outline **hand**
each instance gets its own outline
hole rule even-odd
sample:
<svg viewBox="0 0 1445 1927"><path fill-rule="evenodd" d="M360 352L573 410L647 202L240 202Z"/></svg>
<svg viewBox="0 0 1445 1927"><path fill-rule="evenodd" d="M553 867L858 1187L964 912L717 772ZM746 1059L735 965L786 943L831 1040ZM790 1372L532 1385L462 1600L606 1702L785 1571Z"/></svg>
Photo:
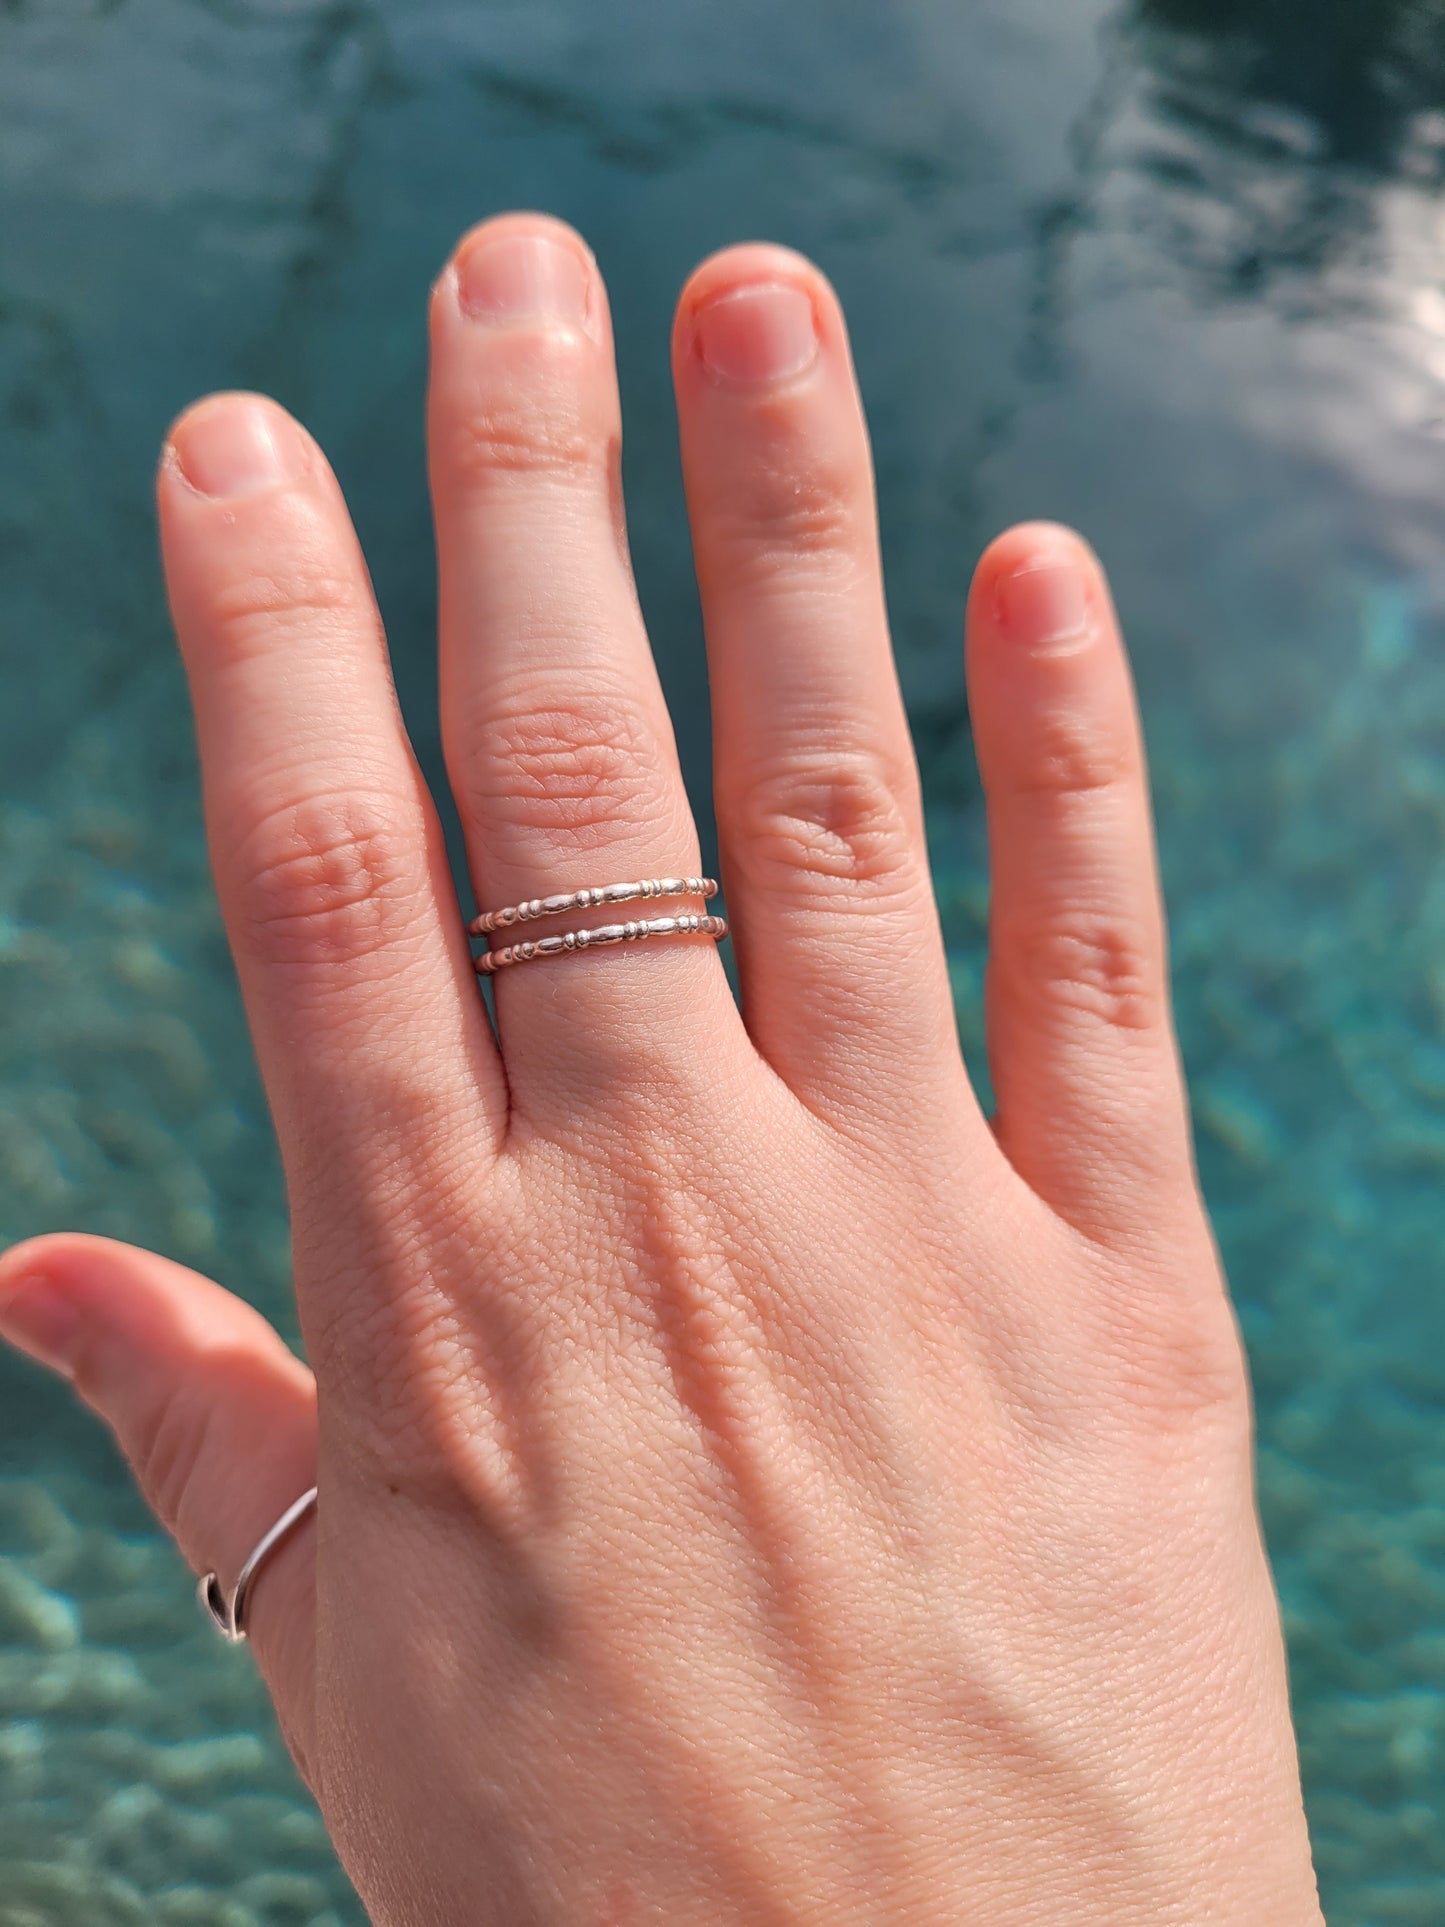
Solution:
<svg viewBox="0 0 1445 1927"><path fill-rule="evenodd" d="M261 1572L250 1623L283 1730L366 1905L385 1927L763 1923L1301 1927L1317 1922L1275 1601L1255 1522L1246 1372L1192 1170L1136 712L1103 574L1076 537L1046 524L1013 530L984 557L968 611L969 698L988 799L993 875L988 1021L998 1120L984 1119L961 1062L926 859L918 779L887 640L867 443L837 301L813 268L785 250L748 245L706 262L681 297L674 355L686 479L712 672L717 809L742 992L739 1015L715 944L694 936L551 958L498 974L492 1034L434 812L405 738L366 572L335 480L301 428L259 397L213 396L177 423L158 480L168 583L197 713L214 871L285 1159L308 1373L241 1301L168 1261L103 1240L56 1234L12 1250L0 1266L0 1326L65 1371L112 1427L185 1556L229 1585L257 1536L315 1479L320 1508ZM585 247L559 224L512 215L470 234L433 292L430 450L439 558L444 746L479 905L699 868L698 844L633 589L620 511L618 402L604 289Z"/></svg>

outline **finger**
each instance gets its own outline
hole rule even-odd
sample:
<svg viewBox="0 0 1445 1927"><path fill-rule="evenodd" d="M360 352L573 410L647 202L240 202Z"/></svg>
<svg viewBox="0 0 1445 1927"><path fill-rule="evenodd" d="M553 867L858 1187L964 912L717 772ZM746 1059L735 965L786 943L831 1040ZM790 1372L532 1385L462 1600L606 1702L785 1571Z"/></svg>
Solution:
<svg viewBox="0 0 1445 1927"><path fill-rule="evenodd" d="M196 711L213 869L284 1151L331 1163L344 1135L394 1139L398 1159L425 1152L424 1116L471 1124L479 1113L498 1134L505 1116L505 1086L476 984L438 820L404 732L369 578L340 492L320 450L282 409L258 396L221 395L198 404L173 427L157 491L168 587Z"/></svg>
<svg viewBox="0 0 1445 1927"><path fill-rule="evenodd" d="M604 291L591 256L572 230L537 215L510 215L488 223L465 238L433 295L429 436L438 545L443 739L481 909L609 882L698 873L698 844L670 724L638 608L621 524L619 402ZM577 1085L633 1075L637 1067L691 1060L700 1035L711 1049L739 1026L713 942L694 937L568 955L502 972L495 980L499 1028L515 1098L570 1102ZM618 913L592 910L521 931L524 936L618 920ZM702 903L670 900L622 916L703 910Z"/></svg>
<svg viewBox="0 0 1445 1927"><path fill-rule="evenodd" d="M674 336L674 366L686 484L707 634L714 717L715 791L747 1025L760 1050L809 1104L881 1111L929 1104L931 1091L955 1107L964 1079L925 844L918 775L889 642L880 566L870 453L841 313L833 292L811 264L782 248L745 245L711 259L694 274L681 299ZM984 1123L970 1099L969 1113L981 1140Z"/></svg>
<svg viewBox="0 0 1445 1927"><path fill-rule="evenodd" d="M103 1238L60 1233L15 1246L0 1259L0 1330L11 1342L70 1379L113 1432L151 1508L198 1575L214 1570L228 1595L248 1552L294 1499L316 1482L316 1401L313 1377L258 1313L210 1280L157 1255ZM313 1529L299 1526L266 1560L247 1603L247 1628L256 1659L273 1698L284 1734L305 1773L311 1756L315 1602Z"/></svg>
<svg viewBox="0 0 1445 1927"><path fill-rule="evenodd" d="M1079 1226L1102 1230L1129 1221L1146 1198L1155 1217L1160 1186L1193 1183L1187 1114L1169 1007L1165 937L1141 735L1126 657L1102 568L1081 540L1066 529L1040 524L1015 529L995 542L979 565L969 605L967 652L970 709L987 802L992 876L987 1010L990 1060L999 1106L997 1129L1007 1155L1039 1194Z"/></svg>

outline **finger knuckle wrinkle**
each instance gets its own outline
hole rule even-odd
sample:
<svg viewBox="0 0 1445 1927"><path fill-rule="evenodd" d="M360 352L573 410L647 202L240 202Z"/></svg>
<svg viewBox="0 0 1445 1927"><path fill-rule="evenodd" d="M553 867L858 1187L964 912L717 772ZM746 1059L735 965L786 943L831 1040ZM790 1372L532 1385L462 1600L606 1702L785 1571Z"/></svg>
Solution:
<svg viewBox="0 0 1445 1927"><path fill-rule="evenodd" d="M400 807L386 799L347 795L307 799L271 814L252 835L240 858L242 912L246 931L273 961L346 963L381 952L408 925L424 863L396 822Z"/></svg>
<svg viewBox="0 0 1445 1927"><path fill-rule="evenodd" d="M1137 761L1130 745L1084 716L1062 712L1037 716L1030 720L1026 753L1015 778L1015 788L1027 793L1064 798L1104 792L1134 777Z"/></svg>
<svg viewBox="0 0 1445 1927"><path fill-rule="evenodd" d="M810 560L850 564L859 551L862 527L856 490L848 477L825 470L804 471L763 465L749 480L729 518L737 547L752 554L755 563L778 567Z"/></svg>
<svg viewBox="0 0 1445 1927"><path fill-rule="evenodd" d="M209 627L224 657L244 660L300 632L319 637L358 625L358 587L349 572L317 561L285 570L254 570L235 576L216 587L211 599Z"/></svg>
<svg viewBox="0 0 1445 1927"><path fill-rule="evenodd" d="M497 479L520 476L569 482L594 480L614 467L620 454L620 437L615 421L605 420L578 392L574 373L552 367L545 372L552 378L500 384L477 396L453 415L443 436L444 462L452 477L471 490L484 488Z"/></svg>
<svg viewBox="0 0 1445 1927"><path fill-rule="evenodd" d="M1015 923L1000 932L997 953L1008 961L996 967L1005 971L1004 991L1025 986L1050 1006L1082 1014L1123 1030L1150 1031L1162 1020L1162 966L1156 944L1144 929L1117 917L1067 914L1028 924Z"/></svg>
<svg viewBox="0 0 1445 1927"><path fill-rule="evenodd" d="M861 754L842 754L830 758L798 759L788 769L747 786L727 814L739 829L738 843L748 862L772 865L825 891L837 890L852 898L862 891L874 896L891 893L911 870L905 861L910 837L901 801L905 781L881 759Z"/></svg>
<svg viewBox="0 0 1445 1927"><path fill-rule="evenodd" d="M468 787L481 819L546 834L606 834L644 824L658 815L658 753L651 730L626 703L614 707L533 709L494 719L487 743L473 763Z"/></svg>

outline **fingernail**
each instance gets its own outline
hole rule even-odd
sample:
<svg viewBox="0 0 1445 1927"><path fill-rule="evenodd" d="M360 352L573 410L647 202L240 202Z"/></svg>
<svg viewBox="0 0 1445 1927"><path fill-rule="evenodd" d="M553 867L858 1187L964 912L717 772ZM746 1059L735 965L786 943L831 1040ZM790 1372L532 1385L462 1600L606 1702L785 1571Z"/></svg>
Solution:
<svg viewBox="0 0 1445 1927"><path fill-rule="evenodd" d="M304 445L296 428L285 418L259 402L230 398L203 406L181 420L170 442L182 472L197 492L222 499L242 497L298 479L304 468Z"/></svg>
<svg viewBox="0 0 1445 1927"><path fill-rule="evenodd" d="M58 1293L47 1278L28 1274L0 1298L0 1332L38 1361L68 1377L73 1375L72 1361L80 1324L79 1312L72 1301Z"/></svg>
<svg viewBox="0 0 1445 1927"><path fill-rule="evenodd" d="M818 340L813 303L803 290L784 284L761 284L723 295L697 311L694 322L696 343L702 363L715 378L725 382L752 385L781 381L800 374L817 356Z"/></svg>
<svg viewBox="0 0 1445 1927"><path fill-rule="evenodd" d="M1057 647L1086 640L1093 631L1083 571L1077 563L1065 557L1038 562L1001 579L997 592L999 618L1005 633L1022 645L1037 648Z"/></svg>
<svg viewBox="0 0 1445 1927"><path fill-rule="evenodd" d="M590 268L575 249L538 233L514 232L480 240L457 259L458 297L463 312L475 319L497 322L546 319L586 328L588 322L592 276Z"/></svg>

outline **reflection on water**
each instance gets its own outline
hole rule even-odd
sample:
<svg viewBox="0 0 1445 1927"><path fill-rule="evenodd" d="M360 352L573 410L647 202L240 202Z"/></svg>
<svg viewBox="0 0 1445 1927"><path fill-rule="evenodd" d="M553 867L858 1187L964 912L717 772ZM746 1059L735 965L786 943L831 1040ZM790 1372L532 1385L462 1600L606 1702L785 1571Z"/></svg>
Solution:
<svg viewBox="0 0 1445 1927"><path fill-rule="evenodd" d="M1145 56L1164 70L1193 75L1216 98L1217 114L1205 123L1210 141L1257 143L1268 154L1273 124L1277 141L1343 169L1362 170L1374 177L1403 173L1440 183L1439 162L1422 167L1418 151L1421 115L1436 121L1445 91L1445 8L1433 0L1315 0L1307 10L1287 0L1136 0L1134 18L1143 28L1159 27L1176 36L1174 47L1149 46ZM1290 115L1298 117L1292 133L1286 126Z"/></svg>
<svg viewBox="0 0 1445 1927"><path fill-rule="evenodd" d="M1437 1201L1445 1160L1445 576L1438 505L1445 496L1445 7L1390 0L894 1L887 10L693 0L516 0L479 9L437 0L9 0L0 7L0 640L12 702L0 708L7 799L0 820L0 1230L12 1237L62 1223L138 1238L225 1278L285 1320L286 1248L279 1180L203 860L186 703L158 596L148 498L151 456L168 415L201 389L238 380L275 390L321 433L357 506L422 758L437 772L429 547L419 439L423 290L458 229L498 205L543 204L579 222L609 273L621 345L635 560L696 797L706 807L703 681L663 352L671 297L693 260L719 242L765 232L814 252L846 299L875 430L895 632L922 758L965 1043L975 1061L985 875L956 637L970 559L1000 523L1030 513L1080 522L1109 560L1133 638L1154 759L1179 1000L1206 1180L1256 1368L1263 1500L1288 1620L1312 1817L1333 1927L1445 1917L1445 1477L1435 1460L1445 1381ZM216 1648L96 1429L34 1371L3 1362L9 1476L0 1481L1 1921L334 1922L358 1917L269 1728L245 1659Z"/></svg>
<svg viewBox="0 0 1445 1927"><path fill-rule="evenodd" d="M1432 0L1332 0L1303 9L1284 0L1137 0L1134 41L1148 66L1158 143L1140 163L1156 193L1173 242L1219 294L1246 298L1256 289L1274 299L1311 303L1314 277L1350 252L1368 258L1381 213L1382 189L1393 180L1436 191L1445 179L1445 10Z"/></svg>

